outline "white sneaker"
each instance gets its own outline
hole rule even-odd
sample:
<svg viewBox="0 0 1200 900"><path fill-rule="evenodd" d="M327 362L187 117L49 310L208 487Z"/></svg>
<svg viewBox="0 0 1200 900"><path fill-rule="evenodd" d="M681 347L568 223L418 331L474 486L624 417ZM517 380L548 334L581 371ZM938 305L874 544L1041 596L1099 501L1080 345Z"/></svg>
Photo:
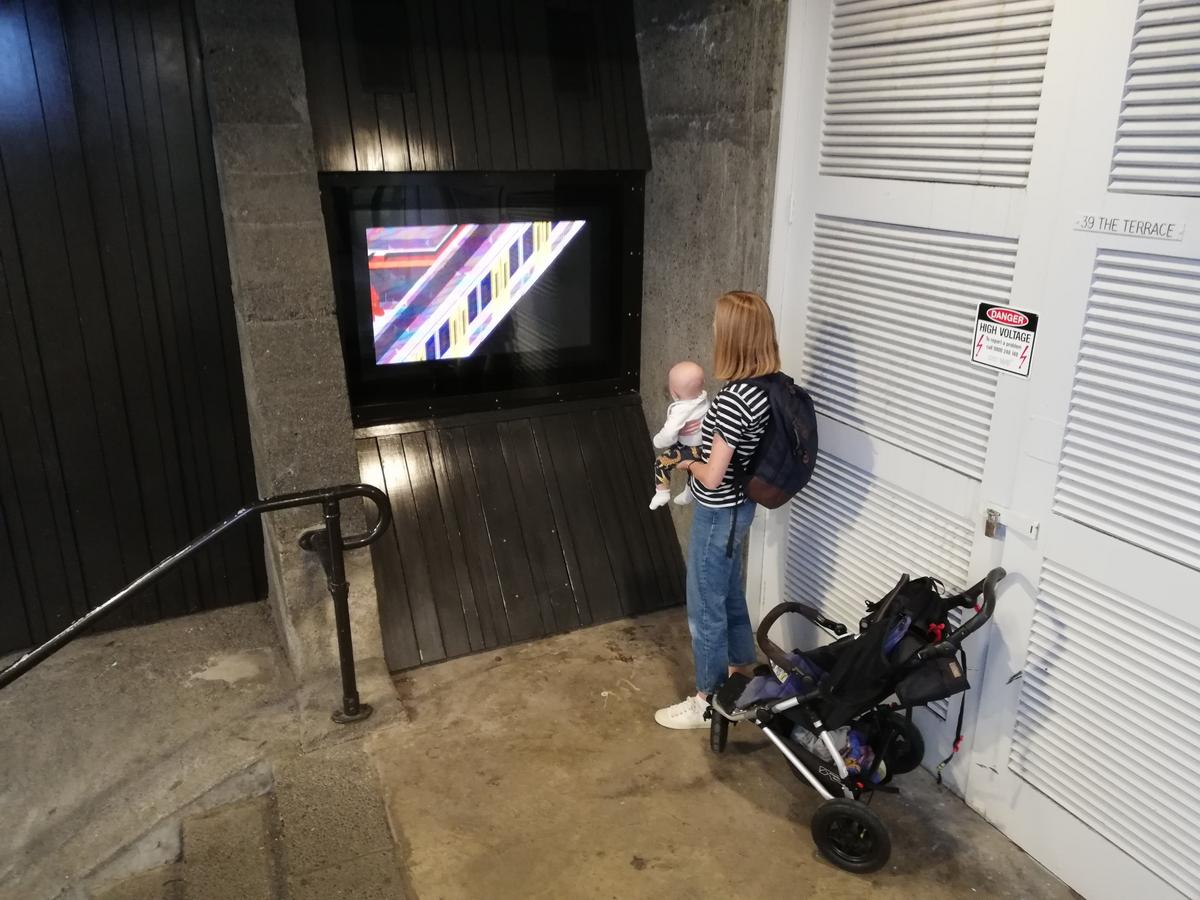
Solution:
<svg viewBox="0 0 1200 900"><path fill-rule="evenodd" d="M708 707L708 703L695 695L691 695L679 703L658 710L655 714L655 721L662 726L673 729L696 729L709 727L709 721L703 717Z"/></svg>

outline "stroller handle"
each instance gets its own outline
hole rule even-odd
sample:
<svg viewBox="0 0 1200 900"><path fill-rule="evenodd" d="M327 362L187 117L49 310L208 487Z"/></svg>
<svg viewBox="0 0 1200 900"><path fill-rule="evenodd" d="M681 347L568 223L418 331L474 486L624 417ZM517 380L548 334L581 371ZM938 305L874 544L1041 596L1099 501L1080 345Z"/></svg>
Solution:
<svg viewBox="0 0 1200 900"><path fill-rule="evenodd" d="M993 616L996 600L996 586L1008 575L1003 567L996 567L990 571L984 579L961 594L962 606L971 606L978 602L982 595L982 601L975 614L942 640L923 648L914 656L917 662L934 657L951 656L957 653L965 639L984 625Z"/></svg>
<svg viewBox="0 0 1200 900"><path fill-rule="evenodd" d="M797 613L809 619L819 626L829 629L839 636L844 635L847 630L846 626L825 617L812 607L798 602L785 602L777 605L768 612L761 621L756 632L757 643L769 660L786 672L808 678L808 673L795 669L787 654L770 639L768 632L778 619L788 613Z"/></svg>

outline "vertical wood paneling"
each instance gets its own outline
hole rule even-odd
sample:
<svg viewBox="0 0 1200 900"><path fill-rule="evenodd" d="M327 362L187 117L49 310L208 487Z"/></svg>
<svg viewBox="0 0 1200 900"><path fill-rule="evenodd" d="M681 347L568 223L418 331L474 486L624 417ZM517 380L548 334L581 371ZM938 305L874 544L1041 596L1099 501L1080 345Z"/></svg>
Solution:
<svg viewBox="0 0 1200 900"><path fill-rule="evenodd" d="M453 167L457 170L473 170L482 168L478 154L475 122L481 118L473 107L467 60L475 57L466 53L462 18L459 4L455 2L440 2L433 5L431 18L435 25L433 36L442 51L439 55L449 127L449 137L452 153ZM445 52L456 48L464 48L462 52Z"/></svg>
<svg viewBox="0 0 1200 900"><path fill-rule="evenodd" d="M44 639L242 503L253 486L244 402L198 45L190 7L160 1L137 6L71 2L15 5L0 21L0 310L0 562L6 569L0 600L1 652ZM265 588L260 537L256 529L233 536L172 575L109 624L120 624L253 599Z"/></svg>
<svg viewBox="0 0 1200 900"><path fill-rule="evenodd" d="M491 121L487 107L482 55L476 26L477 4L469 0L459 0L459 23L466 83L468 89L478 168L485 171L499 168L493 161L492 143L493 137L485 130Z"/></svg>
<svg viewBox="0 0 1200 900"><path fill-rule="evenodd" d="M355 163L360 170L368 171L381 169L383 164L383 150L381 142L378 112L374 96L363 89L356 44L353 38L354 24L350 8L347 4L336 4L335 25L339 41L346 100L352 135Z"/></svg>
<svg viewBox="0 0 1200 900"><path fill-rule="evenodd" d="M457 474L453 458L443 445L438 432L429 432L427 436L436 492L440 503L450 561L449 566L457 588L458 601L464 620L468 642L473 652L484 648L484 639L474 586L467 562L463 539L463 529L457 509L453 485Z"/></svg>
<svg viewBox="0 0 1200 900"><path fill-rule="evenodd" d="M544 425L545 419L530 419L530 426L539 463L555 525L555 533L559 541L568 583L570 607L565 617L559 614L558 619L560 630L588 624L592 621L586 611L588 586L583 576L575 543L576 538L568 517L567 509L550 454L548 439Z"/></svg>
<svg viewBox="0 0 1200 900"><path fill-rule="evenodd" d="M408 33L395 35L397 59L408 60L412 89L399 93L364 87L361 81L353 28L354 0L297 0L311 120L319 165L323 171L484 171L649 169L650 163L632 9L628 0L613 4L595 4L580 0L554 0L553 15L578 16L592 36L587 47L569 48L565 58L552 65L547 0L411 0L404 4ZM569 88L556 84L555 66L576 67Z"/></svg>
<svg viewBox="0 0 1200 900"><path fill-rule="evenodd" d="M103 468L103 453L97 406L78 376L89 371L78 293L64 251L66 236L62 214L59 210L49 136L51 130L44 121L30 34L21 18L0 16L0 53L6 60L3 127L0 131L0 154L5 162L7 195L17 242L11 252L23 262L26 297L32 330L23 348L45 347L25 366L44 379L48 402L38 417L45 417L49 432L40 443L39 451L54 453L69 496L74 530L82 524L110 522L108 481ZM119 548L115 529L109 528L89 542L76 542L81 559L80 570L88 597L95 597L120 577ZM83 595L72 596L73 614L81 614L86 608Z"/></svg>
<svg viewBox="0 0 1200 900"><path fill-rule="evenodd" d="M129 423L153 421L162 411L153 394L154 374L149 366L139 308L145 297L135 277L136 264L129 250L122 190L123 179L118 162L119 154L128 154L128 130L114 127L103 50L106 43L111 51L115 38L110 27L105 27L100 41L100 26L111 24L77 3L64 7L64 24L77 86L79 140L89 151L84 157L97 232L109 237L98 244L105 288L111 296L128 298L126 303L108 303L115 361L118 368ZM173 514L171 505L147 501L149 497L164 496L169 491L164 464L164 442L156 429L131 429L133 467L144 490L139 511L148 534L148 553L134 562L144 569L188 540L186 523ZM156 590L163 614L178 613L198 605L197 599L181 590L186 580L174 572Z"/></svg>
<svg viewBox="0 0 1200 900"><path fill-rule="evenodd" d="M628 135L630 147L630 167L637 169L650 169L650 147L640 77L640 72L633 7L630 3L622 3L613 6L609 15L603 17L611 40L610 49L606 55L613 54L619 61L619 70L624 112L624 127L618 130L618 135Z"/></svg>
<svg viewBox="0 0 1200 900"><path fill-rule="evenodd" d="M597 424L592 413L574 413L572 419L584 464L584 477L590 491L596 499L596 506L605 540L604 545L616 583L622 614L631 614L641 605L643 591L657 592L658 588L643 547L637 546L628 532L625 518L613 484L612 460L607 449L607 435Z"/></svg>
<svg viewBox="0 0 1200 900"><path fill-rule="evenodd" d="M183 412L173 403L173 391L179 373L169 365L164 341L166 317L159 311L161 257L151 252L151 231L157 220L146 213L153 189L145 184L149 171L140 85L136 78L136 58L127 14L118 18L109 4L103 0L95 5L94 21L105 90L108 129L113 145L117 187L124 202L121 208L111 209L101 201L96 207L123 221L123 228L114 227L103 218L99 226L106 237L105 246L117 246L129 260L133 288L122 285L116 289L137 302L132 310L128 302L113 305L136 320L137 327L129 340L140 345L158 428L151 430L161 444L162 477L166 493L179 499L175 504L160 504L171 511L171 532L151 536L155 558L192 538L189 512L191 500L185 492L182 466L168 462L183 459L183 442L177 423ZM197 561L188 561L178 573L182 591L173 589L174 574L159 589L164 614L200 607L200 584L196 575ZM136 366L137 350L127 355L125 348L119 348L123 365ZM89 101L80 105L81 119L86 121L96 108ZM153 498L157 489L151 479L145 492ZM233 346L232 363L239 367L237 348ZM79 34L80 47L87 39L86 27ZM142 477L154 479L147 468L139 468ZM95 182L107 177L100 169ZM139 376L135 367L130 382ZM211 196L217 197L214 183ZM92 158L102 151L97 147Z"/></svg>
<svg viewBox="0 0 1200 900"><path fill-rule="evenodd" d="M569 415L546 416L541 422L545 430L554 482L562 494L567 513L568 528L577 551L582 581L585 587L585 595L576 594L583 624L616 618L621 615L620 599L610 560L606 550L605 533L602 528L596 506L596 499L590 492L586 479L579 477L585 467L574 426Z"/></svg>
<svg viewBox="0 0 1200 900"><path fill-rule="evenodd" d="M431 137L435 152L433 169L444 171L455 169L449 106L443 74L443 55L437 27L437 0L408 0L407 4L415 17L412 21L414 63L420 71L415 78L416 83L422 84L427 102L422 105L422 113L432 125L425 133L427 144ZM352 94L356 89L352 83L348 89ZM427 148L427 164L429 153Z"/></svg>
<svg viewBox="0 0 1200 900"><path fill-rule="evenodd" d="M166 365L169 399L181 460L180 471L189 524L201 529L208 518L202 455L198 451L204 436L198 383L187 375L200 370L193 349L182 260L180 256L181 234L171 193L171 175L154 58L153 40L144 10L113 5L122 45L122 71L129 79L129 89L136 92L136 103L131 97L132 123L139 160L139 193L146 222L146 248L155 284L155 309L159 322L159 336ZM200 596L213 596L218 584L211 553L195 564Z"/></svg>
<svg viewBox="0 0 1200 900"><path fill-rule="evenodd" d="M657 456L649 439L641 411L638 407L630 406L616 410L614 414L623 420L621 429L626 445L626 458L631 465L637 499L645 492L648 480L646 461ZM651 544L657 564L663 567L665 582L668 588L664 596L665 603L669 604L674 594L674 586L684 582L686 573L679 547L678 537L671 516L650 515L649 521L652 534Z"/></svg>
<svg viewBox="0 0 1200 900"><path fill-rule="evenodd" d="M383 478L395 520L396 547L404 568L407 596L421 662L435 661L446 657L435 601L429 562L422 541L412 478L400 436L379 439L378 450L383 470Z"/></svg>
<svg viewBox="0 0 1200 900"><path fill-rule="evenodd" d="M29 567L22 579L22 599L34 641L40 641L67 624L84 604L81 566L50 417L46 381L42 374L15 226L9 203L0 203L0 276L5 290L0 310L0 414L6 432L5 443L13 475L11 486L0 498L15 547L23 541L30 554ZM0 49L5 45L5 32L0 22ZM22 602L13 594L10 602ZM33 547L46 548L34 554Z"/></svg>
<svg viewBox="0 0 1200 900"><path fill-rule="evenodd" d="M346 89L337 9L333 0L296 0L296 12L299 31L304 37L301 45L308 101L311 109L319 109L322 114L311 116L311 122L318 167L323 171L354 171L356 167L354 140Z"/></svg>
<svg viewBox="0 0 1200 900"><path fill-rule="evenodd" d="M549 498L549 492L528 420L499 423L498 429L505 462L520 500L517 509L546 633L565 631L580 625L562 550L562 544Z"/></svg>
<svg viewBox="0 0 1200 900"><path fill-rule="evenodd" d="M481 133L486 136L491 148L491 169L501 171L518 169L513 117L510 113L508 78L504 49L500 32L498 8L495 2L472 3L476 16L476 44L482 78L483 107L484 119L481 125Z"/></svg>
<svg viewBox="0 0 1200 900"><path fill-rule="evenodd" d="M372 547L387 662L395 670L684 602L684 569L669 513L648 511L652 457L648 434L636 400L571 412L551 408L461 416L438 425L395 425L396 432L358 439L362 479L388 491L396 520L393 536Z"/></svg>
<svg viewBox="0 0 1200 900"><path fill-rule="evenodd" d="M499 27L502 52L506 71L507 93L515 150L516 168L520 170L537 168L532 161L527 120L528 111L522 85L522 77L514 6L515 0L497 0L498 12L497 23Z"/></svg>
<svg viewBox="0 0 1200 900"><path fill-rule="evenodd" d="M608 434L608 441L613 450L616 488L622 499L624 508L635 515L626 514L626 528L633 544L645 551L644 555L649 563L649 575L657 586L657 591L639 593L640 605L634 612L660 608L667 603L672 590L672 576L663 554L663 547L659 544L656 522L665 519L648 508L647 489L653 487L652 470L647 463L655 458L650 448L640 453L635 449L635 442L627 432L627 422L621 409L598 411L597 417Z"/></svg>
<svg viewBox="0 0 1200 900"><path fill-rule="evenodd" d="M451 489L461 525L460 533L476 600L485 647L510 643L511 637L505 613L503 591L492 548L489 531L464 428L442 430L439 434L441 448L447 457L448 470L451 474Z"/></svg>
<svg viewBox="0 0 1200 900"><path fill-rule="evenodd" d="M501 583L504 608L511 640L515 642L540 637L548 632L538 602L530 558L521 528L518 508L518 495L514 494L510 472L503 455L496 424L469 425L465 431L476 476L476 485L482 500L488 525L490 541Z"/></svg>
<svg viewBox="0 0 1200 900"><path fill-rule="evenodd" d="M372 550L372 560L377 596L389 598L389 602L379 606L380 627L385 656L396 669L419 665L421 660L399 544L401 530L392 527L375 547L385 547L387 552ZM378 446L375 441L359 441L357 447L361 481L388 492L388 487ZM397 507L393 504L393 514Z"/></svg>
<svg viewBox="0 0 1200 900"><path fill-rule="evenodd" d="M404 435L401 439L402 451L412 492L416 517L414 523L422 551L428 563L428 570L433 606L447 657L463 655L470 649L464 613L455 573L449 538L430 459L429 446L423 433Z"/></svg>

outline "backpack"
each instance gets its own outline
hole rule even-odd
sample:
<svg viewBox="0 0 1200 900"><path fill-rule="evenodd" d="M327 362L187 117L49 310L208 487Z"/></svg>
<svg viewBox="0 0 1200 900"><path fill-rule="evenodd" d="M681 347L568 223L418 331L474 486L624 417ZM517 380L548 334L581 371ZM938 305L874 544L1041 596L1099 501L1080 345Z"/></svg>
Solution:
<svg viewBox="0 0 1200 900"><path fill-rule="evenodd" d="M735 480L743 496L768 509L779 508L807 485L815 469L818 451L818 426L813 402L808 393L783 372L747 379L737 382L754 384L767 392L770 412L765 430L753 455L735 475Z"/></svg>

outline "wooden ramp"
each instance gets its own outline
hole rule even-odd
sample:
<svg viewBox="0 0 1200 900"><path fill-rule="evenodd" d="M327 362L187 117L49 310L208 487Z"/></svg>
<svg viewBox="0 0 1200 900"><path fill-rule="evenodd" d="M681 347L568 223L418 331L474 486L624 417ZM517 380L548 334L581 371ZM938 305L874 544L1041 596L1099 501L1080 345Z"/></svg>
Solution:
<svg viewBox="0 0 1200 900"><path fill-rule="evenodd" d="M362 480L386 490L393 507L396 527L372 548L385 652L390 669L398 670L683 603L685 578L682 557L668 509L650 511L653 453L637 396L481 414L361 430L357 444Z"/></svg>

